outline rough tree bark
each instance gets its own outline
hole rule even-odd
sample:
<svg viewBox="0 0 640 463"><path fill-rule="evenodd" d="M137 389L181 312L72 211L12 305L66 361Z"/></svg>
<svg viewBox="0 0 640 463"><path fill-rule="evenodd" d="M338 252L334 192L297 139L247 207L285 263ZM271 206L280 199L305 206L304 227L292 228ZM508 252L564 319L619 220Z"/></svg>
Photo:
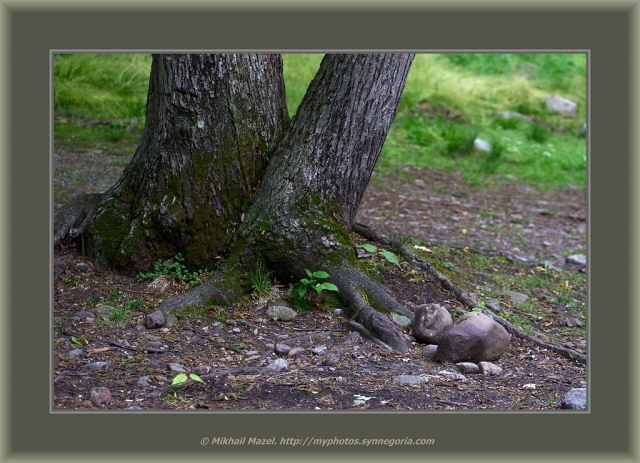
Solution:
<svg viewBox="0 0 640 463"><path fill-rule="evenodd" d="M252 110L242 113L226 109L234 117L217 119L209 112L221 105L205 106L194 114L190 110L190 95L197 101L202 93L240 98L232 89L226 93L204 87L200 79L206 67L182 71L181 82L170 82L184 99L171 114L163 107L169 95L161 93L148 109L152 113L139 151L118 184L103 199L87 228L93 254L99 262L136 269L150 265L152 257L163 251L165 257L172 255L156 243L159 239L167 249L184 252L189 262L211 264L222 243L228 244L224 259L208 281L189 292L168 298L159 306L163 310L207 303L226 303L247 289L248 272L260 262L286 282L305 277L305 269L327 271L339 289L338 296L350 307L352 317L368 328L373 334L398 351L407 352L407 345L384 311L414 315L359 269L351 236L353 220L395 114L413 56L408 54L348 54L326 55L293 120L286 129L279 92L274 88L263 101L243 102ZM190 139L196 136L206 146L230 131L233 136L238 129L229 127L228 118L255 135L248 143L231 136L231 152L221 164L214 159L201 160L200 150L193 149ZM163 86L169 71L180 58L155 58L149 95L152 100L154 86ZM230 187L236 177L235 192L222 194L221 199L233 199L232 204L216 203L214 197L200 207L190 193L202 194ZM237 168L228 171L226 164L243 165L238 159L256 153L255 162L244 158L244 165L258 164L250 175ZM254 199L250 197L271 148L275 147ZM190 223L205 236L199 241L184 226ZM117 239L108 238L107 228L120 230ZM233 75L219 72L220 80L234 80ZM198 132L201 119L205 121L206 134ZM266 89L245 88L241 91L257 93ZM216 57L197 60L229 61ZM248 117L259 122L252 124L243 120ZM273 76L263 82L279 81ZM281 73L279 62L272 66ZM274 58L261 58L271 64Z"/></svg>
<svg viewBox="0 0 640 463"><path fill-rule="evenodd" d="M145 130L137 151L116 185L103 195L80 198L66 206L57 216L55 243L80 235L84 231L87 251L99 264L127 272L147 271L155 260L169 258L181 251L189 263L197 268L211 266L212 257L221 254L232 238L267 166L269 155L289 120L286 105L281 56L272 54L208 55L153 55Z"/></svg>

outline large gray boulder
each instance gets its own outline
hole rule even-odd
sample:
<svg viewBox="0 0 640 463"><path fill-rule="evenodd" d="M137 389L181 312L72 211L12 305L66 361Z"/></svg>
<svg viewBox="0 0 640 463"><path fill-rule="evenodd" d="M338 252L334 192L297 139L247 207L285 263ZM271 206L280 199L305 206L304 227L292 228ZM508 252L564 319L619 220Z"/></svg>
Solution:
<svg viewBox="0 0 640 463"><path fill-rule="evenodd" d="M449 330L453 327L453 321L451 316L447 310L441 306L436 304L423 304L416 310L414 322L414 334L416 338L431 344L438 344L445 334Z"/></svg>
<svg viewBox="0 0 640 463"><path fill-rule="evenodd" d="M437 359L441 361L448 361L453 363L490 361L498 359L508 348L510 337L509 333L499 324L490 317L478 312L471 312L459 318L452 328L446 333L439 343L437 353Z"/></svg>

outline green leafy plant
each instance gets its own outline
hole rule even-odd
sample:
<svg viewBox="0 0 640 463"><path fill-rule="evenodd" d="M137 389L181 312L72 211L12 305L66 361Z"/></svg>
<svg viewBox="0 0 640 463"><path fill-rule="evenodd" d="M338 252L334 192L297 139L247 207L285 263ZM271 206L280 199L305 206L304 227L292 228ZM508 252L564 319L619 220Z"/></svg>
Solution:
<svg viewBox="0 0 640 463"><path fill-rule="evenodd" d="M79 339L74 336L72 336L71 339L71 341L75 344L82 346L85 345Z"/></svg>
<svg viewBox="0 0 640 463"><path fill-rule="evenodd" d="M205 384L203 380L199 376L195 374L189 374L188 376L184 373L180 373L173 379L172 383L168 387L175 395L176 391L172 388L175 386L180 386L186 382L189 378L200 383Z"/></svg>
<svg viewBox="0 0 640 463"><path fill-rule="evenodd" d="M309 288L314 289L317 293L321 293L323 290L334 291L338 291L338 288L333 283L318 281L329 278L329 274L323 271L318 271L312 272L306 269L305 270L309 278L303 278L292 286L290 293L293 297L291 301L293 307L299 310L304 310L309 308L309 304L304 299L305 296Z"/></svg>
<svg viewBox="0 0 640 463"><path fill-rule="evenodd" d="M374 253L378 252L388 261L393 264L401 268L398 260L396 256L393 252L388 251L384 249L380 249L379 251L377 247L373 245L365 243L366 244L361 244L356 246L357 248L361 248L370 253Z"/></svg>
<svg viewBox="0 0 640 463"><path fill-rule="evenodd" d="M154 271L150 273L140 273L138 276L139 281L143 281L149 279L153 279L163 275L170 275L174 280L187 282L192 286L196 286L202 283L200 276L208 270L199 270L192 272L189 271L183 263L184 257L180 252L174 257L174 261L164 261L158 260L154 265Z"/></svg>

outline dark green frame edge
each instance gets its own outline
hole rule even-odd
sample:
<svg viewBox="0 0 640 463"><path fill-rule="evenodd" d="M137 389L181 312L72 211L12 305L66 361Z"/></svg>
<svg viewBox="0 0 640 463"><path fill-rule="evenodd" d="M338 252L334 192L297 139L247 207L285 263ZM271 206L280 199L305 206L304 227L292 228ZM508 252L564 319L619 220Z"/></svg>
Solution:
<svg viewBox="0 0 640 463"><path fill-rule="evenodd" d="M483 451L474 457L488 458L491 451L523 453L517 457L541 458L540 451L566 451L559 458L567 461L588 451L631 452L637 404L633 400L631 372L637 373L632 358L631 290L631 224L636 215L631 209L630 104L631 37L635 24L630 11L598 11L499 12L436 12L303 14L294 20L281 12L250 15L187 13L91 13L27 11L9 12L11 57L10 70L11 114L3 114L12 134L4 186L11 185L11 215L5 221L5 238L10 237L11 260L4 276L11 286L10 313L4 324L4 353L12 352L11 367L5 378L11 386L4 432L10 436L7 450L19 455L26 451L47 450L47 460L63 449L96 452L113 450L202 451L202 457L222 457L221 451L199 448L201 436L268 436L275 427L283 437L435 437L437 446L419 451L423 458L434 458L441 451ZM539 49L591 50L591 185L590 238L591 414L374 414L254 414L194 415L49 414L49 316L50 299L49 102L49 49L256 49L260 46L278 50L401 49L436 50L475 49ZM377 455L387 457L419 455L404 448L375 449ZM322 451L327 458L337 451L364 456L361 448L333 448ZM262 456L270 455L267 449L243 449L260 451Z"/></svg>

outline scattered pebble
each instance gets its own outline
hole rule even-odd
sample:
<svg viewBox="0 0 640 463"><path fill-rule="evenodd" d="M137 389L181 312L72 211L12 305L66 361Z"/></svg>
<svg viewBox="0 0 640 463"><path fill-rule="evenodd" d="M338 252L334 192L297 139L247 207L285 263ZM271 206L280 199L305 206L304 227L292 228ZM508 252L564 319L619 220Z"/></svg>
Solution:
<svg viewBox="0 0 640 463"><path fill-rule="evenodd" d="M325 345L321 346L311 349L311 352L315 355L324 355L327 351L328 349Z"/></svg>
<svg viewBox="0 0 640 463"><path fill-rule="evenodd" d="M91 399L94 403L98 405L102 405L111 402L111 397L110 390L105 387L96 387L91 389L90 396L91 394Z"/></svg>
<svg viewBox="0 0 640 463"><path fill-rule="evenodd" d="M144 347L158 349L163 347L163 343L159 341L152 341L147 343L141 348L146 348Z"/></svg>
<svg viewBox="0 0 640 463"><path fill-rule="evenodd" d="M392 378L393 382L397 382L403 384L419 384L427 382L427 379L423 377L415 375L399 375Z"/></svg>
<svg viewBox="0 0 640 463"><path fill-rule="evenodd" d="M502 294L509 296L514 303L525 303L529 300L529 296L528 296L524 294L512 291L503 291Z"/></svg>
<svg viewBox="0 0 640 463"><path fill-rule="evenodd" d="M306 349L302 347L294 347L288 352L288 356L290 357L294 357L301 353L303 353Z"/></svg>
<svg viewBox="0 0 640 463"><path fill-rule="evenodd" d="M565 409L569 409L584 410L587 408L587 393L586 388L574 388L569 391L562 397L561 402L561 408Z"/></svg>
<svg viewBox="0 0 640 463"><path fill-rule="evenodd" d="M287 370L289 366L289 364L287 360L280 358L278 358L269 363L265 368L272 370L278 371Z"/></svg>
<svg viewBox="0 0 640 463"><path fill-rule="evenodd" d="M95 362L87 364L82 367L82 370L87 371L98 371L106 369L109 365L108 362L100 361L102 362Z"/></svg>
<svg viewBox="0 0 640 463"><path fill-rule="evenodd" d="M450 379L457 381L461 381L463 382L467 381L467 378L463 375L459 373L447 371L448 370L444 370L439 372L439 374L446 376Z"/></svg>
<svg viewBox="0 0 640 463"><path fill-rule="evenodd" d="M587 264L587 255L578 254L576 255L572 255L567 257L566 260L567 263L579 266L586 266Z"/></svg>
<svg viewBox="0 0 640 463"><path fill-rule="evenodd" d="M480 371L479 367L477 364L470 362L462 362L456 364L456 367L460 373L472 374L477 373Z"/></svg>
<svg viewBox="0 0 640 463"><path fill-rule="evenodd" d="M482 139L478 138L477 137L474 141L474 148L480 151L490 152L492 151L492 147L490 143Z"/></svg>
<svg viewBox="0 0 640 463"><path fill-rule="evenodd" d="M168 369L173 372L180 373L186 373L187 371L185 367L178 363L169 363L168 365Z"/></svg>
<svg viewBox="0 0 640 463"><path fill-rule="evenodd" d="M96 307L95 306L94 313L96 317L104 318L108 318L110 314L116 310L114 307L107 305L100 305Z"/></svg>
<svg viewBox="0 0 640 463"><path fill-rule="evenodd" d="M150 314L147 314L145 318L145 325L147 329L155 329L159 328L163 326L165 322L164 315L161 311L157 311Z"/></svg>
<svg viewBox="0 0 640 463"><path fill-rule="evenodd" d="M74 349L68 352L66 355L67 358L73 358L81 356L84 352L83 349L77 348L78 349Z"/></svg>
<svg viewBox="0 0 640 463"><path fill-rule="evenodd" d="M281 343L277 343L275 346L275 352L280 355L284 355L288 354L291 350L292 348L289 346L285 344Z"/></svg>
<svg viewBox="0 0 640 463"><path fill-rule="evenodd" d="M167 378L163 376L157 375L151 376L147 375L140 378L136 383L136 387L144 389L145 388L160 386L160 385L165 384L169 382Z"/></svg>
<svg viewBox="0 0 640 463"><path fill-rule="evenodd" d="M82 311L78 312L73 318L84 321L92 321L95 319L95 315L93 313L86 311Z"/></svg>
<svg viewBox="0 0 640 463"><path fill-rule="evenodd" d="M204 366L199 366L193 369L193 373L197 375L203 375L207 374L211 372L211 368L210 366L202 365Z"/></svg>
<svg viewBox="0 0 640 463"><path fill-rule="evenodd" d="M277 321L289 321L294 319L299 315L295 310L288 307L282 306L272 306L267 309L266 313L267 317L271 318Z"/></svg>
<svg viewBox="0 0 640 463"><path fill-rule="evenodd" d="M480 372L484 375L493 375L497 376L502 374L503 371L502 368L490 362L483 361L478 363L478 365Z"/></svg>

